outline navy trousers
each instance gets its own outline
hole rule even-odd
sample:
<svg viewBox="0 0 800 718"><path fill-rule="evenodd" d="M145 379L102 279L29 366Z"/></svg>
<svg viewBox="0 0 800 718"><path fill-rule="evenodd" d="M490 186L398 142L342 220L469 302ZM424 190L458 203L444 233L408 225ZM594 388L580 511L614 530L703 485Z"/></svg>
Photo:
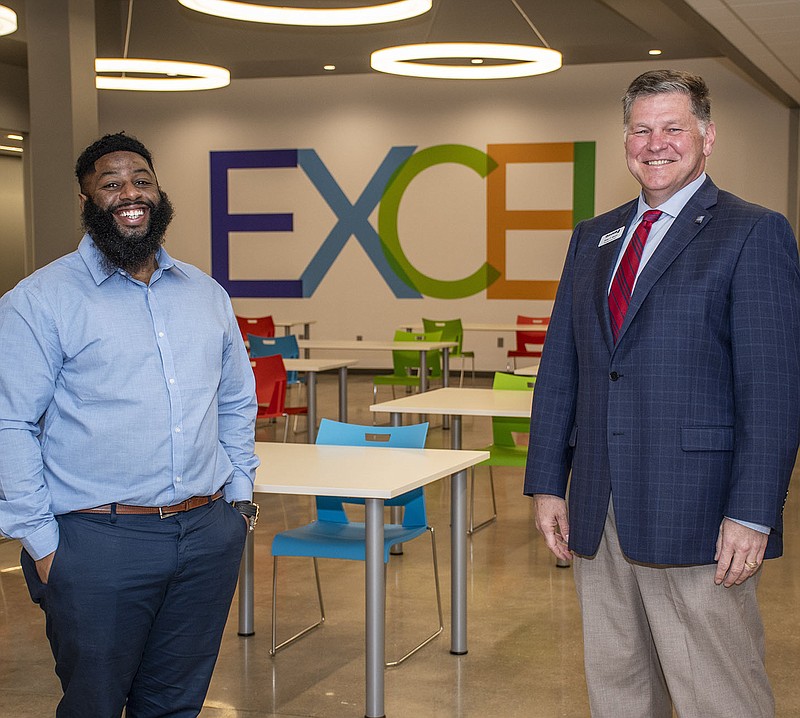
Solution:
<svg viewBox="0 0 800 718"><path fill-rule="evenodd" d="M47 584L40 581L32 558L23 550L22 565L31 597L45 612L46 628L64 693L56 712L57 718L118 718L126 708L126 718L189 717L198 716L209 685L235 588L248 526L238 511L222 499L207 505L163 519L156 515L120 515L68 514L57 517L61 535Z"/></svg>

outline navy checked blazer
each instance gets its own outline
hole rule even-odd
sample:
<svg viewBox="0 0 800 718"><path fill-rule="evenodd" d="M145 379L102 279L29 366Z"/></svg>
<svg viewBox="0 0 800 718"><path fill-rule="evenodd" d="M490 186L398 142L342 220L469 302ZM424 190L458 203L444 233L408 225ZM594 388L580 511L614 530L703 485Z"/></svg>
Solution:
<svg viewBox="0 0 800 718"><path fill-rule="evenodd" d="M800 437L800 272L797 243L785 217L718 189L708 178L686 205L639 276L616 346L612 338L606 295L622 240L600 244L600 238L634 220L636 201L579 224L573 232L547 335L535 390L524 492L565 496L569 480L570 549L587 557L597 552L611 495L621 547L630 560L658 564L712 564L720 523L725 516L771 527L766 558L782 554L782 514Z"/></svg>

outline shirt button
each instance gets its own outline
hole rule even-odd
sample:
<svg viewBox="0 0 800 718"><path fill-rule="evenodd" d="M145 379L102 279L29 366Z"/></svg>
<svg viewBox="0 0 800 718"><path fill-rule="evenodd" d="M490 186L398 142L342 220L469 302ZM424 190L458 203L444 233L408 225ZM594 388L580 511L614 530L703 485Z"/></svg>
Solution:
<svg viewBox="0 0 800 718"><path fill-rule="evenodd" d="M176 478L176 482L180 482L182 481L182 477L181 476L177 476Z"/></svg>
<svg viewBox="0 0 800 718"><path fill-rule="evenodd" d="M164 336L164 332L159 332L158 335L161 338L165 337Z"/></svg>
<svg viewBox="0 0 800 718"><path fill-rule="evenodd" d="M170 384L175 384L175 380L174 378L170 378L169 381Z"/></svg>
<svg viewBox="0 0 800 718"><path fill-rule="evenodd" d="M174 428L176 433L180 433L181 431L181 427L179 426Z"/></svg>

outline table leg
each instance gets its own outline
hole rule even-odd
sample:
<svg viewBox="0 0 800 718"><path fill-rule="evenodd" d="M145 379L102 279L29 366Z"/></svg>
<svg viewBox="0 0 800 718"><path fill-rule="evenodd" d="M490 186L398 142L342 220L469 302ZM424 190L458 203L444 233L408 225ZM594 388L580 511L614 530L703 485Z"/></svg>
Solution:
<svg viewBox="0 0 800 718"><path fill-rule="evenodd" d="M254 628L254 532L250 530L246 539L240 566L239 579L238 609L239 621L238 636L250 636L255 633Z"/></svg>
<svg viewBox="0 0 800 718"><path fill-rule="evenodd" d="M383 515L384 500L368 498L365 501L366 559L365 582L366 580L366 718L381 718L385 717L384 704L385 621L385 591L383 549L384 532Z"/></svg>
<svg viewBox="0 0 800 718"><path fill-rule="evenodd" d="M308 412L307 420L308 426L308 443L314 444L316 440L317 424L317 407L316 372L309 370L306 374Z"/></svg>
<svg viewBox="0 0 800 718"><path fill-rule="evenodd" d="M398 524L402 523L402 517L403 507L399 506L390 506L390 519L391 523ZM397 427L402 425L401 415L398 413L390 413L390 425L393 427ZM402 543L395 543L390 549L390 555L403 555L404 552Z"/></svg>
<svg viewBox="0 0 800 718"><path fill-rule="evenodd" d="M348 408L348 387L347 383L348 367L344 366L339 368L339 421L343 422L347 422Z"/></svg>
<svg viewBox="0 0 800 718"><path fill-rule="evenodd" d="M304 330L302 338L306 340L310 338L310 323L304 323ZM310 355L310 350L305 348L304 353L304 358L308 359Z"/></svg>
<svg viewBox="0 0 800 718"><path fill-rule="evenodd" d="M442 351L442 383L443 387L449 387L449 348L444 348ZM450 415L443 415L442 420L442 426L443 430L450 430Z"/></svg>
<svg viewBox="0 0 800 718"><path fill-rule="evenodd" d="M427 351L422 350L420 353L420 393L428 391L428 374Z"/></svg>
<svg viewBox="0 0 800 718"><path fill-rule="evenodd" d="M451 646L450 653L457 655L467 654L467 644L467 502L466 498L467 472L464 470L452 475L451 480ZM452 415L451 449L461 450L462 420L461 415Z"/></svg>

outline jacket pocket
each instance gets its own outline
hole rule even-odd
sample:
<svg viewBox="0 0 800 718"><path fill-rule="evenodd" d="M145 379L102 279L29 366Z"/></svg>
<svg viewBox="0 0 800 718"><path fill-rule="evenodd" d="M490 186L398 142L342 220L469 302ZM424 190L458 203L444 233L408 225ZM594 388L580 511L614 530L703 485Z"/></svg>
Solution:
<svg viewBox="0 0 800 718"><path fill-rule="evenodd" d="M699 426L695 427L681 427L681 448L685 451L732 451L734 447L734 428L730 426Z"/></svg>

